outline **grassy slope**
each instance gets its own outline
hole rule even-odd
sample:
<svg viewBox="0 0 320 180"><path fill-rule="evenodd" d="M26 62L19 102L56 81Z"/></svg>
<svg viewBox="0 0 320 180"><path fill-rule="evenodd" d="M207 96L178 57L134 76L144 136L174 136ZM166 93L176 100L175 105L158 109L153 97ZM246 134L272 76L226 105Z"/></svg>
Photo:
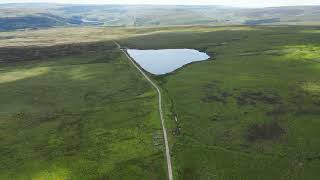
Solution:
<svg viewBox="0 0 320 180"><path fill-rule="evenodd" d="M149 85L118 51L111 50L93 57L77 56L60 58L43 61L32 61L8 65L2 64L0 70L0 179L115 179L164 179L166 175L166 168L162 148L162 140L160 124L157 109L156 95Z"/></svg>
<svg viewBox="0 0 320 180"><path fill-rule="evenodd" d="M166 27L160 28L120 28L98 27L71 27L69 28L54 28L38 30L33 30L22 32L23 31L7 32L0 32L0 47L6 47L45 46L53 46L59 44L74 44L88 42L94 42L107 41L111 39L117 39L149 33L153 33L159 31L163 31L184 30L186 27L174 28L170 28Z"/></svg>
<svg viewBox="0 0 320 180"><path fill-rule="evenodd" d="M115 27L111 28L107 27L81 27L59 28L54 28L38 30L33 30L22 32L23 31L7 32L0 32L0 48L9 47L26 47L50 46L66 44L82 44L86 42L102 42L114 39L124 39L129 37L145 35L158 33L173 32L187 32L192 33L202 31L211 30L218 30L225 29L220 27L214 28L209 28L205 26L180 26L176 27L166 27L132 28L123 28Z"/></svg>
<svg viewBox="0 0 320 180"><path fill-rule="evenodd" d="M230 28L218 29L210 28L192 32L165 33L132 38L121 42L126 46L145 49L166 48L195 48L216 54L215 60L193 64L171 75L166 76L159 79L172 101L173 111L177 114L179 119L176 125L171 121L171 130L176 131L176 126L181 128L180 133L176 133L171 138L173 159L176 179L284 179L317 179L320 175L319 171L320 165L320 143L319 139L320 115L320 55L320 40L319 27L280 27Z"/></svg>

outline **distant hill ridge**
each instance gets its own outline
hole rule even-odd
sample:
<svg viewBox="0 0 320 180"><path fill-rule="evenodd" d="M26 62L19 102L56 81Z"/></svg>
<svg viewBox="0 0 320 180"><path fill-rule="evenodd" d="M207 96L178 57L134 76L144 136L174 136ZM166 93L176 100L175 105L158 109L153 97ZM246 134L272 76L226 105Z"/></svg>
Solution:
<svg viewBox="0 0 320 180"><path fill-rule="evenodd" d="M135 5L80 5L33 3L18 4L0 4L0 31L5 31L30 28L45 28L57 26L99 25L112 26L157 26L180 25L228 25L232 24L237 25L267 25L290 24L320 24L320 6L301 6L285 7L263 8L253 9L237 8L218 6L173 6L153 5L149 6Z"/></svg>

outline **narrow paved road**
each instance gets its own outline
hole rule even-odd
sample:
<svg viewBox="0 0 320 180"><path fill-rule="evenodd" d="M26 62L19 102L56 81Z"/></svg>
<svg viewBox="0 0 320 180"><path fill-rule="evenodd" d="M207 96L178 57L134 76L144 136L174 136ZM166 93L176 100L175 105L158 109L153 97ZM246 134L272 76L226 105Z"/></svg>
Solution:
<svg viewBox="0 0 320 180"><path fill-rule="evenodd" d="M159 101L158 99L159 106L159 110L162 127L164 139L165 145L166 156L168 171L168 176L169 180L173 180L172 169L171 159L169 145L168 140L167 133L163 116L162 105L162 97L160 89L143 71L134 61L128 54L126 51L127 50L122 49L120 45L116 42L114 40L114 42L117 46L126 56L130 61L140 72L146 79L146 80L150 82L150 84L157 90Z"/></svg>

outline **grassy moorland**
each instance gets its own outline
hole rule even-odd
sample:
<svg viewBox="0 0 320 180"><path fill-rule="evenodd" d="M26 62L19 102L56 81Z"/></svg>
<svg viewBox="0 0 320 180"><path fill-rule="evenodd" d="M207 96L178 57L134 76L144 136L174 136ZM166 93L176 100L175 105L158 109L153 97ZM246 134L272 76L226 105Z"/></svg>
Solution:
<svg viewBox="0 0 320 180"><path fill-rule="evenodd" d="M107 41L114 39L122 39L134 36L138 36L142 35L166 32L179 31L198 31L202 29L198 27L194 27L188 26L187 30L185 25L179 27L165 27L157 28L153 27L147 28L127 28L113 27L115 28L107 27L68 27L52 28L37 30L15 31L4 32L0 32L0 47L31 47L29 46L43 47L66 44L70 44Z"/></svg>
<svg viewBox="0 0 320 180"><path fill-rule="evenodd" d="M1 63L0 69L0 179L33 179L54 180L61 179L163 179L167 176L162 145L162 137L159 118L157 110L156 94L151 87L129 63L119 51L111 48L107 51L92 55L67 56L56 58L10 63Z"/></svg>
<svg viewBox="0 0 320 180"><path fill-rule="evenodd" d="M276 179L297 180L302 179L315 180L319 178L320 160L320 120L320 38L319 27L290 26L286 27L227 27L219 29L209 28L191 32L173 32L129 38L121 42L124 46L145 49L170 48L196 48L216 55L210 61L195 63L168 75L156 78L163 88L167 95L167 115L170 119L171 136L170 140L171 144L175 175L176 179L222 179L265 180ZM174 123L173 118L174 113L178 118L178 123Z"/></svg>
<svg viewBox="0 0 320 180"><path fill-rule="evenodd" d="M258 27L234 26L226 27L183 27L139 28L60 28L22 32L0 32L0 179L167 179L159 117L157 113L156 94L151 87L113 46L104 41L115 39L124 47L147 49L168 48L193 48L208 52L213 57L210 61L195 63L168 75L153 77L162 88L164 95L165 119L169 134L175 179L268 180L272 179L295 180L305 179L316 180L320 175L320 142L319 138L320 116L320 26L290 26ZM27 56L28 62L21 58L21 53ZM97 42L104 44L101 49L97 48ZM178 122L174 122L174 115L178 116ZM79 46L74 44L88 44Z"/></svg>

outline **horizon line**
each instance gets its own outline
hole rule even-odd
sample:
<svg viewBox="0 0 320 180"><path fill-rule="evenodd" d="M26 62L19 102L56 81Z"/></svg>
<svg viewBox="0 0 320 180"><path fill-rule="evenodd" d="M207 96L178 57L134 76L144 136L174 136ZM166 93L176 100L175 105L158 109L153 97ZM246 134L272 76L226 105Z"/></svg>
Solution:
<svg viewBox="0 0 320 180"><path fill-rule="evenodd" d="M145 3L140 4L128 3L71 3L53 2L0 2L0 5L7 4L43 4L62 5L117 5L122 6L140 6L144 5L149 6L215 6L219 7L238 8L243 8L258 9L269 8L288 7L305 7L316 6L320 6L320 4L314 5L287 5L271 6L257 7L259 6L253 7L255 6L232 6L228 5L208 4L159 4Z"/></svg>

